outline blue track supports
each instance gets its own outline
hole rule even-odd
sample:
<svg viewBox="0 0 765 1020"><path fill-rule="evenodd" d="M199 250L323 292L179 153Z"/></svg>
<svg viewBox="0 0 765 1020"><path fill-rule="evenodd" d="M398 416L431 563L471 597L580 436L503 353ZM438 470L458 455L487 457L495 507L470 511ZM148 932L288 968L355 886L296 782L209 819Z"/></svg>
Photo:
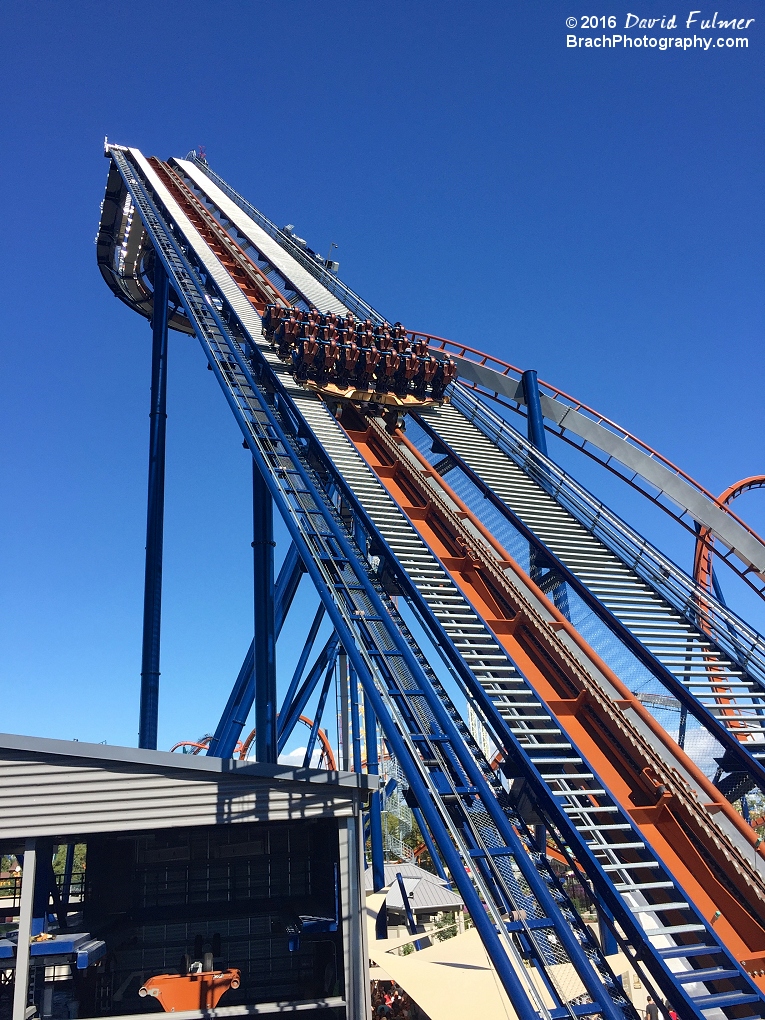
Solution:
<svg viewBox="0 0 765 1020"><path fill-rule="evenodd" d="M294 672L288 689L286 693L278 716L277 725L278 736L282 735L287 718L306 665L314 645L324 614L324 604L320 603L316 613Z"/></svg>
<svg viewBox="0 0 765 1020"><path fill-rule="evenodd" d="M537 375L536 370L527 370L522 375L522 385L527 409L528 423L528 437L532 444L547 457L547 448Z"/></svg>
<svg viewBox="0 0 765 1020"><path fill-rule="evenodd" d="M307 768L311 767L311 762L321 721L333 675L335 664L334 655L326 672L324 683L319 698L305 753L303 767Z"/></svg>
<svg viewBox="0 0 765 1020"><path fill-rule="evenodd" d="M249 648L206 754L226 758L231 757L253 704L255 693L253 666L254 641ZM300 557L293 542L287 553L276 581L274 601L274 622L275 636L277 639L304 570Z"/></svg>
<svg viewBox="0 0 765 1020"><path fill-rule="evenodd" d="M428 829L421 811L417 806L412 809L413 815L427 848L433 864L439 877L448 883L451 889L452 885L444 868L434 842Z"/></svg>
<svg viewBox="0 0 765 1020"><path fill-rule="evenodd" d="M350 671L349 682L351 721L352 759L353 772L361 773L362 769L361 740L359 701L359 681L355 669L351 666Z"/></svg>
<svg viewBox="0 0 765 1020"><path fill-rule="evenodd" d="M537 824L533 826L533 839L537 850L546 856L547 854L547 827L543 824Z"/></svg>
<svg viewBox="0 0 765 1020"><path fill-rule="evenodd" d="M333 669L338 654L338 638L334 631L326 643L290 706L285 706L283 710L284 720L284 726L279 728L278 751L282 751L291 733L298 721L326 666L329 666L329 673Z"/></svg>
<svg viewBox="0 0 765 1020"><path fill-rule="evenodd" d="M275 636L278 637L301 580L306 570L293 541L290 545L279 572L275 593L274 618Z"/></svg>
<svg viewBox="0 0 765 1020"><path fill-rule="evenodd" d="M47 932L48 928L50 909L51 887L55 882L52 865L53 847L53 842L51 838L37 839L36 849L38 854L35 881L31 932L33 936Z"/></svg>
<svg viewBox="0 0 765 1020"><path fill-rule="evenodd" d="M409 934L413 935L417 933L417 927L403 878L401 873L397 872L396 877L402 899L406 919L407 927ZM421 946L420 939L414 942L415 950L421 950Z"/></svg>
<svg viewBox="0 0 765 1020"><path fill-rule="evenodd" d="M159 257L155 259L151 390L150 433L145 574L139 729L139 747L154 750L157 746L161 618L162 569L163 545L167 379L169 278Z"/></svg>
<svg viewBox="0 0 765 1020"><path fill-rule="evenodd" d="M257 465L253 460L253 556L254 578L254 612L253 667L255 691L255 756L257 762L275 764L278 756L276 722L277 715L274 592L273 502L270 492Z"/></svg>
<svg viewBox="0 0 765 1020"><path fill-rule="evenodd" d="M377 790L371 794L369 805L370 836L372 867L373 891L377 892L384 888L385 884L381 810L381 792ZM364 706L366 754L367 762L367 772L371 775L379 775L379 768L377 727L377 721L370 700L365 695Z"/></svg>
<svg viewBox="0 0 765 1020"><path fill-rule="evenodd" d="M599 922L599 938L603 954L607 956L616 954L618 951L618 944L615 936L613 932L614 920L613 915L602 902L598 902L597 907Z"/></svg>

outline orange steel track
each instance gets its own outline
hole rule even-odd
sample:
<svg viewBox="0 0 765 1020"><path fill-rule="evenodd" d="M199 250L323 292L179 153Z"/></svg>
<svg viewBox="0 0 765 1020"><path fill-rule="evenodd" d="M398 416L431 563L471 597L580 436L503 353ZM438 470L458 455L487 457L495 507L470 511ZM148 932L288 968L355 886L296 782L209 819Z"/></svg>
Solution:
<svg viewBox="0 0 765 1020"><path fill-rule="evenodd" d="M712 565L714 536L708 527L701 527L698 532L695 544L693 577L703 592L713 594L714 590L712 577L713 571ZM731 693L724 676L716 669L716 659L711 655L706 661L710 677L713 681L719 678L720 685L711 688L711 692L722 696L714 700L724 708L722 714L728 717L730 730L737 730L737 737L744 743L749 737L746 723L735 709L723 707L732 704L732 698L723 696ZM742 480L727 488L720 496L718 502L727 507L736 497L749 490L765 487L765 475L755 475ZM697 601L701 629L711 636L708 606L703 594L699 594Z"/></svg>
<svg viewBox="0 0 765 1020"><path fill-rule="evenodd" d="M714 539L710 529L706 527L701 527L697 536L694 558L694 578L697 584L706 591L712 591L712 550ZM737 497L747 491L765 487L765 475L756 475L744 479L727 488L717 499L718 504L729 509L730 503Z"/></svg>
<svg viewBox="0 0 765 1020"><path fill-rule="evenodd" d="M317 732L317 736L322 748L318 766L329 771L337 771L336 759L330 742L325 731L319 728ZM199 742L191 741L179 741L170 748L171 752L183 748L193 749L184 753L197 754L207 749L212 738L206 737ZM237 742L233 755L241 760L246 760L257 730L253 729L244 741ZM311 729L313 725L313 720L302 714L298 720Z"/></svg>
<svg viewBox="0 0 765 1020"><path fill-rule="evenodd" d="M229 236L186 184L176 171L155 157L150 157L149 162L198 231L258 313L263 317L267 304L278 303L290 308L290 303L259 267L254 264L245 253Z"/></svg>
<svg viewBox="0 0 765 1020"><path fill-rule="evenodd" d="M723 811L754 848L758 840L743 820L537 587L399 431L393 440L379 425L347 412L342 421L351 441L468 600L536 690L614 798L621 805L703 915L714 924L717 933L737 959L748 961L752 970L760 968L765 957L765 890L754 872L717 827L710 815ZM700 805L678 776L624 716L627 709L635 712L699 786L708 802ZM614 692L610 700L556 635L565 629L595 670L607 678ZM491 550L490 555L462 528L460 519L470 521L482 534ZM436 482L448 503L444 505L427 482ZM510 568L519 587L509 583L502 570ZM549 619L545 620L533 606L542 603ZM527 602L518 588L533 596Z"/></svg>

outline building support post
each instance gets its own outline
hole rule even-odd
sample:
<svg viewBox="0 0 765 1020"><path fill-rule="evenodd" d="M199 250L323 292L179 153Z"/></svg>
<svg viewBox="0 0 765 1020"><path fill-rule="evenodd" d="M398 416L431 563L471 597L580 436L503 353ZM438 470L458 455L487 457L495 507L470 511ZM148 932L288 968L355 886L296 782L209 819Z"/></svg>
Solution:
<svg viewBox="0 0 765 1020"><path fill-rule="evenodd" d="M345 999L347 1006L347 1017L364 1018L371 1015L370 987L366 916L365 893L360 880L363 870L363 829L357 809L352 817L341 819L339 825L341 924L343 943Z"/></svg>
<svg viewBox="0 0 765 1020"><path fill-rule="evenodd" d="M274 585L273 501L268 488L256 464L253 459L253 536L254 570L254 627L253 664L255 687L255 735L256 762L275 764L278 758L276 721L277 717L276 686Z"/></svg>
<svg viewBox="0 0 765 1020"><path fill-rule="evenodd" d="M155 256L152 360L151 381L150 435L143 629L139 732L139 748L156 749L157 740L159 684L164 503L165 466L169 280L165 269L159 257Z"/></svg>
<svg viewBox="0 0 765 1020"><path fill-rule="evenodd" d="M35 839L27 839L23 858L18 936L12 1014L12 1020L26 1020L26 1015L30 968L30 940L32 933L34 898L37 864Z"/></svg>
<svg viewBox="0 0 765 1020"><path fill-rule="evenodd" d="M67 845L61 897L64 914L67 914L71 892L76 844L72 842Z"/></svg>
<svg viewBox="0 0 765 1020"><path fill-rule="evenodd" d="M547 448L537 375L536 370L528 370L522 373L522 386L527 409L528 423L528 437L531 442L543 455L547 456Z"/></svg>

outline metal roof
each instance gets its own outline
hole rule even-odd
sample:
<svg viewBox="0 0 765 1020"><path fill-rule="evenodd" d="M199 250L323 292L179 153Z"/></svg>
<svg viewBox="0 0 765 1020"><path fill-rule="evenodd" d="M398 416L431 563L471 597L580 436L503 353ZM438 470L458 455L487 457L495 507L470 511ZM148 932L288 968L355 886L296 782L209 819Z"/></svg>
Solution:
<svg viewBox="0 0 765 1020"><path fill-rule="evenodd" d="M0 814L3 840L46 835L55 836L101 832L259 821L286 821L322 817L346 817L356 813L368 789L375 787L376 777L174 753L5 734L0 734Z"/></svg>
<svg viewBox="0 0 765 1020"><path fill-rule="evenodd" d="M440 911L452 911L462 909L464 905L460 896L450 888L446 882L435 875L413 864L385 864L385 885L390 888L386 900L388 909L403 912L404 908L400 888L397 881L397 873L401 873L413 913L436 913ZM365 884L367 892L372 892L372 871L369 867L365 873Z"/></svg>

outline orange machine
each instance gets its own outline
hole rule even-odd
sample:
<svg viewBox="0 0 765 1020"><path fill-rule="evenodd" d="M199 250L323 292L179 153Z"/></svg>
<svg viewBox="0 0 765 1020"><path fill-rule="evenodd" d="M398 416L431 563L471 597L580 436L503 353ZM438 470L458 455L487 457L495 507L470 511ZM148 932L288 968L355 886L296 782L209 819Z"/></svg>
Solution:
<svg viewBox="0 0 765 1020"><path fill-rule="evenodd" d="M165 1012L178 1012L192 1010L208 1010L216 1007L222 997L230 988L235 989L240 985L241 975L239 969L230 969L223 971L214 970L206 972L201 970L184 975L174 974L163 974L152 977L138 990L141 997L150 996L157 999Z"/></svg>

